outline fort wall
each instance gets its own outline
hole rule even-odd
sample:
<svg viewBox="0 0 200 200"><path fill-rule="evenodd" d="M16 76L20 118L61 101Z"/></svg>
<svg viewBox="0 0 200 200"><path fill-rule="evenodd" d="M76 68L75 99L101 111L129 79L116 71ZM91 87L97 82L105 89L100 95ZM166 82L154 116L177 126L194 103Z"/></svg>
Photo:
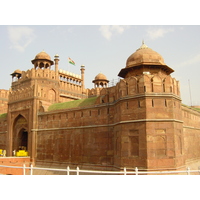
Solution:
<svg viewBox="0 0 200 200"><path fill-rule="evenodd" d="M7 136L6 138L7 132L7 114L1 114L0 117L0 149L6 149L6 142Z"/></svg>
<svg viewBox="0 0 200 200"><path fill-rule="evenodd" d="M177 94L165 93L167 99L163 100L163 94L159 97L152 92L150 96L144 93L144 90L139 90L139 80L147 76L144 75L138 79L134 77L122 80L115 86L110 88L103 88L93 107L68 109L64 110L45 113L40 113L38 120L38 143L37 162L67 162L73 164L77 163L86 164L102 165L102 159L106 157L106 162L103 163L107 166L114 166L119 168L123 166L129 167L136 166L147 169L147 153L146 130L148 130L146 119L163 119L163 115L167 120L181 117L173 114L176 108L180 110L179 100L175 106L173 98ZM158 146L157 153L151 156L151 153L148 154L149 158L156 157L157 159L162 157L163 154L169 156L172 154L169 147L166 148L161 146L162 142ZM166 134L170 133L173 128L170 122L159 122L164 125L159 125L155 122L154 130L165 130L169 127ZM87 137L92 138L93 142L85 145L82 141ZM163 89L162 81L160 81L160 87L154 87L154 93ZM65 141L63 145L56 140L57 134ZM96 161L90 162L93 156L93 152L99 152L96 156ZM107 138L104 146L98 138ZM81 148L81 155L73 149ZM66 160L60 154L68 156ZM88 147L90 151L83 150ZM150 149L152 153L156 149ZM154 103L152 105L152 99L154 99ZM155 82L150 81L152 85ZM100 150L96 151L99 146ZM178 91L177 87L174 91ZM155 110L147 110L150 108ZM77 160L73 160L76 156ZM164 105L166 108L162 109ZM153 128L151 123L151 130ZM49 142L45 144L48 139ZM172 144L169 142L168 146ZM52 153L61 151L59 153ZM49 147L51 150L48 152ZM170 79L174 81L176 79Z"/></svg>
<svg viewBox="0 0 200 200"><path fill-rule="evenodd" d="M183 124L183 132L184 140L182 145L184 146L184 154L186 159L186 163L187 163L193 167L199 168L200 150L200 112L194 110L189 107L185 106L182 106L182 114L184 123Z"/></svg>
<svg viewBox="0 0 200 200"><path fill-rule="evenodd" d="M7 113L7 112L8 104L7 106L8 102L8 98L9 92L8 90L1 89L0 92L0 114Z"/></svg>

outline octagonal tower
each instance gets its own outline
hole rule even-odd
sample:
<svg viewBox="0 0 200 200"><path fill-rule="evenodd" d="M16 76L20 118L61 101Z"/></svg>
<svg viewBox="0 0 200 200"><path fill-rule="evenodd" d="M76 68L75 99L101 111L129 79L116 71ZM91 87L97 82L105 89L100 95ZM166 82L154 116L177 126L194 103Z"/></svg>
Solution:
<svg viewBox="0 0 200 200"><path fill-rule="evenodd" d="M141 166L141 168L152 169L176 169L176 168L184 165L184 157L182 152L183 142L183 128L179 82L169 74L175 71L166 65L162 56L158 53L150 48L143 42L140 48L128 57L125 68L121 69L118 75L123 78L119 84L120 97L123 101L122 105L125 104L125 109L122 109L120 115L122 119L128 121L122 126L116 127L117 136L119 144L118 145L121 149L121 156L115 156L116 163L121 163L122 166Z"/></svg>

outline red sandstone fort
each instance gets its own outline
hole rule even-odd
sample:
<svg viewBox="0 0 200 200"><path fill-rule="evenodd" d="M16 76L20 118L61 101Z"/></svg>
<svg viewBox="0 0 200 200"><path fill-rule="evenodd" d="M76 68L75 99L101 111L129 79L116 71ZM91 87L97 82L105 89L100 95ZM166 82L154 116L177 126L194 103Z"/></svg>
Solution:
<svg viewBox="0 0 200 200"><path fill-rule="evenodd" d="M13 150L18 151L21 147L27 151L33 164L46 166L63 165L72 167L79 166L83 168L119 170L125 167L130 168L149 169L178 170L188 166L197 168L200 163L200 113L197 109L186 106L181 103L179 82L170 75L174 70L165 64L162 56L144 44L128 57L125 68L119 69L120 82L110 88L106 76L100 73L93 79L94 89L85 89L84 79L85 67L81 66L80 75L59 69L59 56L55 54L54 61L44 51L36 55L32 62L33 68L26 71L15 70L12 74L12 84L10 90L0 90L0 149L5 149L8 156L13 156Z"/></svg>

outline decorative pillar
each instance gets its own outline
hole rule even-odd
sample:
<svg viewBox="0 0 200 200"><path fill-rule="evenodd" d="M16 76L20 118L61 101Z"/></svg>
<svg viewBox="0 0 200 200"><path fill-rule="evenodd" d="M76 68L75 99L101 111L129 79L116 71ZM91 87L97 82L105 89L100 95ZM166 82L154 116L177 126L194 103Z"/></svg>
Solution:
<svg viewBox="0 0 200 200"><path fill-rule="evenodd" d="M84 76L85 66L83 65L81 65L81 70L80 68L81 72L82 86L82 92L84 92L85 87L84 80Z"/></svg>
<svg viewBox="0 0 200 200"><path fill-rule="evenodd" d="M55 69L56 79L59 79L58 74L58 69L59 55L57 53L54 58L55 64Z"/></svg>

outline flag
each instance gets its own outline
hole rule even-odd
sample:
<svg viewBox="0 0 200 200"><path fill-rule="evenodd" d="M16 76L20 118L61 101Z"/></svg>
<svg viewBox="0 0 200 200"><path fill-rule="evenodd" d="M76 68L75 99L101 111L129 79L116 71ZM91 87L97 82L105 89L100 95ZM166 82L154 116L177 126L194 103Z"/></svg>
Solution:
<svg viewBox="0 0 200 200"><path fill-rule="evenodd" d="M70 58L68 58L69 63L73 65L75 65L75 62Z"/></svg>

